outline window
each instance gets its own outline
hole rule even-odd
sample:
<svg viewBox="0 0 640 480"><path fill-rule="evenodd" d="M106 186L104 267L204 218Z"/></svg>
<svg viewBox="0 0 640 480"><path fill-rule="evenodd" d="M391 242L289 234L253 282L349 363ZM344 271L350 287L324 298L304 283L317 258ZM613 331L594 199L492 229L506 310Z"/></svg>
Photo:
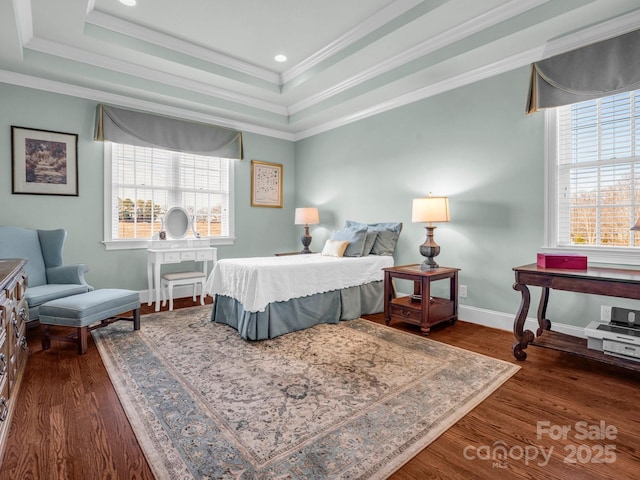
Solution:
<svg viewBox="0 0 640 480"><path fill-rule="evenodd" d="M108 248L142 248L147 246L147 241L156 238L161 229L164 213L172 206L182 206L192 215L195 231L202 237L209 237L213 243L229 243L233 236L232 180L233 174L233 161L228 159L202 156L186 153L107 142L105 146L105 240ZM190 231L186 238L193 238L194 233Z"/></svg>
<svg viewBox="0 0 640 480"><path fill-rule="evenodd" d="M547 242L549 247L556 247L567 250L585 250L590 260L618 263L640 263L640 231L630 231L640 213L640 91L634 91L561 107L548 111L547 116L548 154L547 175L548 204L547 217Z"/></svg>

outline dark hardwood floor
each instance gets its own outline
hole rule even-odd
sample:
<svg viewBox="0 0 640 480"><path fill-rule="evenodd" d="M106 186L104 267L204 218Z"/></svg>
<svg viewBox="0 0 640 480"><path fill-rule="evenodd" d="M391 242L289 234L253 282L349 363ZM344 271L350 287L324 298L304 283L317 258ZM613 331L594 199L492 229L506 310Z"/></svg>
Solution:
<svg viewBox="0 0 640 480"><path fill-rule="evenodd" d="M444 479L636 479L640 477L640 374L571 356L530 346L526 362L516 362L510 353L514 334L459 321L455 326L434 327L430 335L432 339L521 365L521 370L488 398L393 475L394 480L439 478ZM114 391L94 343L90 340L87 354L78 357L72 344L54 343L49 351L42 351L37 327L28 331L30 355L18 400L20 405L13 420L0 472L0 479L149 479L153 476ZM418 328L399 323L393 326L418 335ZM177 307L192 306L191 298L175 302ZM372 322L383 323L382 315L367 316Z"/></svg>

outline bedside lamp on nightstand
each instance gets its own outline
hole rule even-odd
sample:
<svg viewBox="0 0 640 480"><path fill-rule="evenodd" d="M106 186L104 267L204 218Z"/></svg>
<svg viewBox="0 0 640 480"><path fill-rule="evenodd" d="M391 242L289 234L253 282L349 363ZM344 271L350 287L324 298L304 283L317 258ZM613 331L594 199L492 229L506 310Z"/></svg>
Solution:
<svg viewBox="0 0 640 480"><path fill-rule="evenodd" d="M309 207L304 208L296 208L295 213L295 225L305 225L305 232L301 239L304 249L300 252L303 254L307 254L312 253L309 248L312 238L309 232L309 225L319 224L319 214L317 208Z"/></svg>
<svg viewBox="0 0 640 480"><path fill-rule="evenodd" d="M425 222L429 223L426 227L427 235L425 242L419 248L421 254L426 258L421 265L421 269L424 270L439 268L439 265L435 262L434 257L440 253L440 247L434 240L434 231L436 227L432 225L432 222L447 222L450 220L449 215L448 197L433 197L430 193L429 197L419 198L413 200L412 218L412 223Z"/></svg>

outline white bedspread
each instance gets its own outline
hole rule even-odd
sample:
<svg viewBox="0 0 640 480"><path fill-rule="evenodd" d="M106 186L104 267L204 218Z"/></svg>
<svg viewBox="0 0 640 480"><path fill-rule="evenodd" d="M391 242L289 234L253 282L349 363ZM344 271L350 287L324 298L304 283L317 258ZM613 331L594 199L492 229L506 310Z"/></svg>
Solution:
<svg viewBox="0 0 640 480"><path fill-rule="evenodd" d="M243 304L245 311L254 312L264 311L269 303L278 302L311 295L365 284L384 279L383 268L394 266L393 256L383 256L373 255L362 257L345 257L339 258L314 254L299 255L229 259L219 260L209 277L205 289L210 295L222 295L231 297Z"/></svg>

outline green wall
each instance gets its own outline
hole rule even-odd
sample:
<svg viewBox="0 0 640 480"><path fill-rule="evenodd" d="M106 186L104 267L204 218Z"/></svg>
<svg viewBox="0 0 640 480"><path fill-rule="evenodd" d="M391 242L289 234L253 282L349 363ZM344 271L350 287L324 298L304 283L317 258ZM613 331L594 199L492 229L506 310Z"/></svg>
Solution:
<svg viewBox="0 0 640 480"><path fill-rule="evenodd" d="M368 222L401 221L404 226L395 255L396 265L422 262L418 247L425 239L424 225L411 223L412 198L432 194L449 196L451 222L436 224L435 239L442 249L437 261L441 265L461 268L460 283L468 287L468 299L460 298L461 305L512 315L517 311L521 295L512 289L514 281L513 267L534 262L543 244L544 222L544 114L524 115L529 79L529 68L523 68L460 88L300 141L296 145L296 193L298 202L319 206L322 224L313 229L313 247L319 250L333 229L342 227L346 219ZM595 298L553 291L547 316L553 321L582 326L600 317L600 304L621 305L619 300ZM540 290L534 286L529 316L535 317Z"/></svg>
<svg viewBox="0 0 640 480"><path fill-rule="evenodd" d="M320 251L326 239L348 219L366 222L401 221L404 225L395 256L396 265L422 262L418 249L425 236L423 225L411 223L411 199L431 193L450 198L451 222L438 225L435 236L442 249L437 261L442 265L461 268L460 283L468 287L468 297L461 299L462 311L469 316L477 311L500 315L507 326L520 304L520 294L512 289L514 266L534 262L543 244L544 218L544 115L524 115L530 69L523 68L435 96L295 143L245 132L245 160L235 164L236 244L218 247L219 258L257 256L299 250L302 227L292 225L295 206L319 206L321 224L311 227L313 251ZM92 140L95 102L0 83L0 224L46 229L64 227L69 233L64 256L68 263L84 262L90 266L88 281L95 286L146 290L146 250L106 251L103 245L103 145ZM80 197L11 195L11 125L79 134ZM553 321L581 327L599 317L601 304L640 309L640 303L603 297L593 297L553 291L547 316ZM284 167L284 207L280 209L250 207L250 159L281 163ZM535 316L540 289L533 288L530 316Z"/></svg>
<svg viewBox="0 0 640 480"><path fill-rule="evenodd" d="M104 195L103 174L104 170L103 143L92 141L96 102L0 83L0 224L42 229L65 228L68 232L64 255L66 263L86 263L89 267L88 282L97 288L116 287L146 290L146 250L134 250L106 251L103 243L103 201ZM218 258L270 255L279 251L290 251L299 241L293 221L295 186L294 143L249 133L244 133L245 160L235 162L235 228L237 240L233 246L218 246ZM58 131L78 134L79 182L79 197L27 195L11 194L11 125L23 127ZM250 163L252 159L284 164L283 208L262 208L250 206Z"/></svg>

